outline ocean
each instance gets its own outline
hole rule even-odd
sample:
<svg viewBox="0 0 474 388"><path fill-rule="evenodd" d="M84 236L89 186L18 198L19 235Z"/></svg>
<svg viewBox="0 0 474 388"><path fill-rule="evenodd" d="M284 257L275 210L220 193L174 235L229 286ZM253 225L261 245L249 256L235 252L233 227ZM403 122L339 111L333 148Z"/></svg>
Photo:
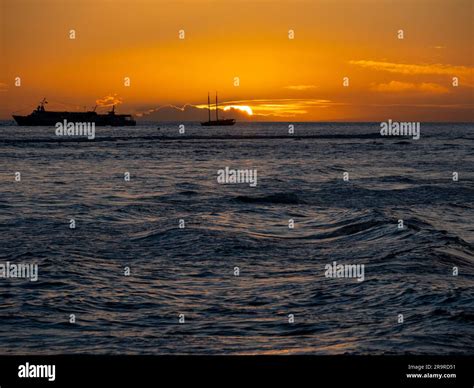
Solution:
<svg viewBox="0 0 474 388"><path fill-rule="evenodd" d="M194 123L184 123L185 134L179 132L179 123L142 124L132 128L96 127L95 140L56 137L53 127L20 127L4 121L0 128L0 264L36 264L38 281L11 277L0 278L0 354L318 354L474 354L474 124L422 123L420 139L380 136L380 123L239 123L233 127L204 128ZM256 171L256 183L218 183L219 170ZM364 278L327 276L328 268L343 264L364 267ZM289 124L294 124L294 134L288 134Z"/></svg>

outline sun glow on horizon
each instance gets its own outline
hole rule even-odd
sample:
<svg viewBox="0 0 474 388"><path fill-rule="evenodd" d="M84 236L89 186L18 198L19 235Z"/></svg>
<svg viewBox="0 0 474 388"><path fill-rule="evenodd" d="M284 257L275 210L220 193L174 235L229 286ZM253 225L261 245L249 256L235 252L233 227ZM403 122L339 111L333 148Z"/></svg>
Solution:
<svg viewBox="0 0 474 388"><path fill-rule="evenodd" d="M228 105L230 106L226 106L222 109L225 111L229 111L227 110L234 109L239 110L244 112L251 116L253 115L253 112L250 106L242 105Z"/></svg>

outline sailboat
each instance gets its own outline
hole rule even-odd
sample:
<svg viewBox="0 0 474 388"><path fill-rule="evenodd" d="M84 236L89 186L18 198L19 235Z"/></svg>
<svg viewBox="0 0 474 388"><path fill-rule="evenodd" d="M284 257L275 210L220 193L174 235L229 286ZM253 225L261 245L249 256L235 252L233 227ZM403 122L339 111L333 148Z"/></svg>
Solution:
<svg viewBox="0 0 474 388"><path fill-rule="evenodd" d="M211 120L211 116L210 97L208 92L208 121L204 122L200 122L202 126L231 126L235 124L235 119L219 119L218 116L218 105L217 92L216 95L216 103L215 101L216 109L216 120Z"/></svg>

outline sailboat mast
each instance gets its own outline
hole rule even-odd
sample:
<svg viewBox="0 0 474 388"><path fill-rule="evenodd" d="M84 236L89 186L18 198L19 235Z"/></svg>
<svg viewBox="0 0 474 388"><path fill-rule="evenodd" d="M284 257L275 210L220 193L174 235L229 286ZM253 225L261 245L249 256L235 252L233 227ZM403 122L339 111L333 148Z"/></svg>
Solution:
<svg viewBox="0 0 474 388"><path fill-rule="evenodd" d="M208 91L208 120L210 123L211 119L211 115L210 100L210 96Z"/></svg>
<svg viewBox="0 0 474 388"><path fill-rule="evenodd" d="M217 95L217 91L216 93L216 121L218 121L218 104Z"/></svg>

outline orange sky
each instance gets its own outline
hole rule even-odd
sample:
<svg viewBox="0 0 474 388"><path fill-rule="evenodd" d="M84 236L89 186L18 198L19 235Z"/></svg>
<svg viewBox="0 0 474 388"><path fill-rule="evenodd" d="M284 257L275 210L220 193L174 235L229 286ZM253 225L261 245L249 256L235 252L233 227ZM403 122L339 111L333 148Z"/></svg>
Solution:
<svg viewBox="0 0 474 388"><path fill-rule="evenodd" d="M118 111L139 114L165 106L201 105L207 103L207 91L218 91L223 104L250 106L253 112L252 120L298 121L379 121L387 119L421 121L474 121L474 53L474 2L470 0L407 0L399 1L377 0L274 0L215 0L162 1L158 0L44 0L1 0L0 118L8 119L15 110L26 114L45 96L51 101L47 108L61 110L91 108L99 98L113 96L122 101ZM76 40L69 39L70 29L76 30ZM16 76L21 76L21 87L14 86ZM131 87L124 86L124 77L130 77ZM343 87L343 77L349 77L349 87ZM452 79L459 77L459 87L453 87ZM184 30L186 39L179 39L179 30ZM294 30L294 40L287 37L290 29ZM404 39L398 39L397 32L404 30ZM234 77L239 77L240 85L234 86Z"/></svg>

